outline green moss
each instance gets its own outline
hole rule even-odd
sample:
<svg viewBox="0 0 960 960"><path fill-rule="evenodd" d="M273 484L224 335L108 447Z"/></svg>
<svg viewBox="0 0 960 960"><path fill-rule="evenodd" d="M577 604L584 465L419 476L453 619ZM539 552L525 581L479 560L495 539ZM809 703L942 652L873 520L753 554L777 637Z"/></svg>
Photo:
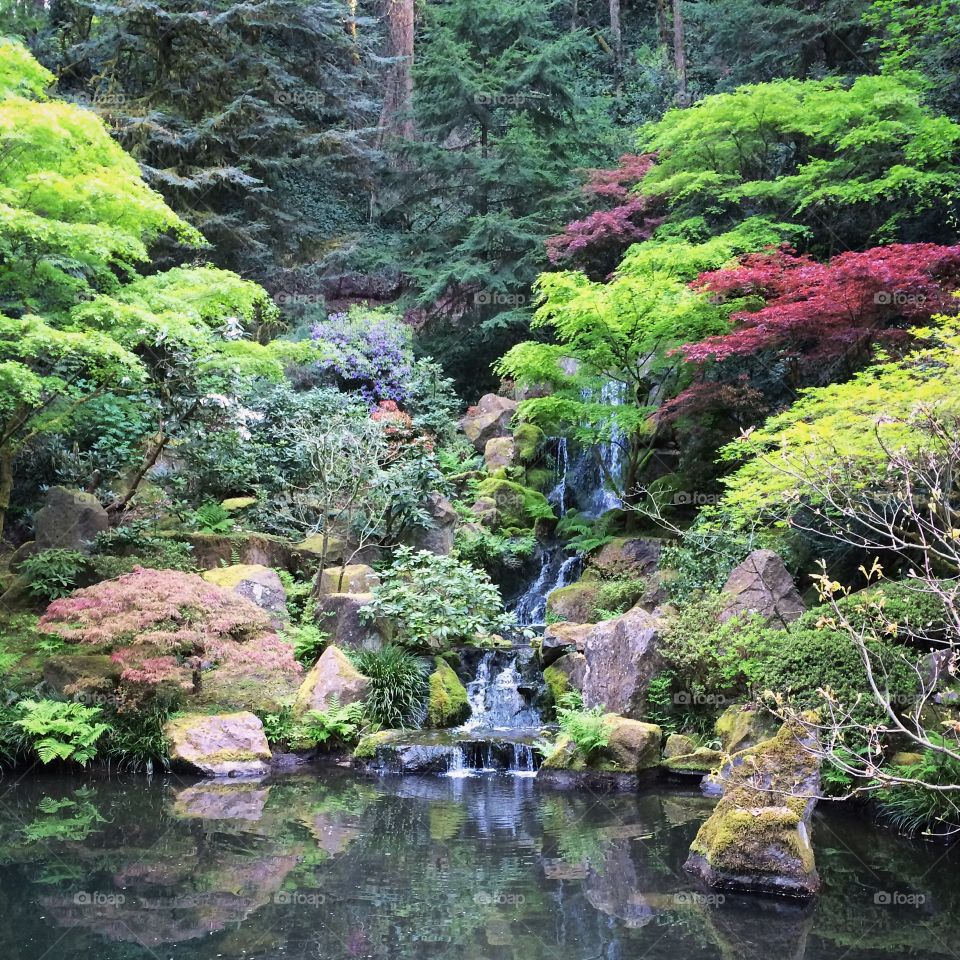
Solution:
<svg viewBox="0 0 960 960"><path fill-rule="evenodd" d="M516 452L516 459L523 464L528 464L536 460L540 453L545 437L544 432L534 424L528 423L522 423L514 429L513 436Z"/></svg>
<svg viewBox="0 0 960 960"><path fill-rule="evenodd" d="M599 583L582 581L551 591L547 599L548 622L567 621L574 623L593 623L597 597L600 587Z"/></svg>
<svg viewBox="0 0 960 960"><path fill-rule="evenodd" d="M359 742L353 753L353 757L359 759L371 759L375 757L378 747L383 744L390 741L394 732L390 730L383 730L364 736Z"/></svg>
<svg viewBox="0 0 960 960"><path fill-rule="evenodd" d="M553 485L555 481L555 475L553 471L543 468L533 468L526 471L525 481L527 486L539 491L545 491Z"/></svg>
<svg viewBox="0 0 960 960"><path fill-rule="evenodd" d="M469 716L470 710L466 689L453 669L443 658L435 658L436 668L429 678L429 691L427 720L430 727L440 728L454 726L462 722Z"/></svg>
<svg viewBox="0 0 960 960"><path fill-rule="evenodd" d="M701 747L689 753L665 758L662 765L670 772L697 774L710 774L720 766L724 755L719 751Z"/></svg>
<svg viewBox="0 0 960 960"><path fill-rule="evenodd" d="M556 519L553 511L545 496L538 491L501 477L493 476L486 479L479 484L477 490L478 497L491 499L496 503L499 525L504 528L531 529L538 519Z"/></svg>
<svg viewBox="0 0 960 960"><path fill-rule="evenodd" d="M543 674L544 681L547 687L552 703L557 703L564 694L568 693L571 689L568 677L560 670L554 666L550 666L544 669Z"/></svg>

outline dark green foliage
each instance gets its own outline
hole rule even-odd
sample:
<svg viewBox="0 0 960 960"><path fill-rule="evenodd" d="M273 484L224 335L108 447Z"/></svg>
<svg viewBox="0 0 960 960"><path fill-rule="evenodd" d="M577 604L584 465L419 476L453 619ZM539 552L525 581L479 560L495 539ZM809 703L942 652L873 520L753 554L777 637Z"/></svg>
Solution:
<svg viewBox="0 0 960 960"><path fill-rule="evenodd" d="M170 716L170 708L159 703L140 704L136 710L124 710L111 714L109 735L104 744L104 752L112 763L117 763L121 768L139 772L153 770L154 766L169 768L168 744L163 730Z"/></svg>
<svg viewBox="0 0 960 960"><path fill-rule="evenodd" d="M20 568L22 575L28 580L30 593L36 598L49 601L68 595L79 585L88 563L87 557L79 551L59 548L55 548L42 551L24 560Z"/></svg>
<svg viewBox="0 0 960 960"><path fill-rule="evenodd" d="M862 45L867 32L861 17L870 4L868 0L703 0L688 4L689 34L696 50L691 62L692 75L705 94L732 89L745 83L761 82L783 77L803 79L834 75L849 76L869 72L871 65Z"/></svg>
<svg viewBox="0 0 960 960"><path fill-rule="evenodd" d="M396 645L389 645L378 651L362 651L352 656L357 669L372 682L365 701L365 713L370 720L387 728L419 727L425 718L429 687L428 682L432 667L431 662L416 656Z"/></svg>
<svg viewBox="0 0 960 960"><path fill-rule="evenodd" d="M380 195L380 223L391 234L386 252L375 257L411 279L414 297L429 323L428 349L471 391L482 390L484 373L509 342L523 332L530 314L530 287L538 272L547 265L544 242L575 212L579 201L577 167L613 159L617 150L598 111L591 111L576 65L590 43L584 31L572 31L554 15L554 5L533 0L454 0L423 7L414 72L416 140L395 144L399 157L397 176Z"/></svg>
<svg viewBox="0 0 960 960"><path fill-rule="evenodd" d="M309 281L330 235L352 229L364 209L363 187L370 158L369 129L375 121L377 105L367 92L366 73L376 35L362 15L355 36L346 27L353 19L349 3L338 0L271 0L253 5L230 0L111 4L90 0L64 0L56 5L54 21L62 90L91 105L109 121L122 144L139 160L149 182L212 243L215 261L282 287Z"/></svg>
<svg viewBox="0 0 960 960"><path fill-rule="evenodd" d="M661 569L671 572L665 581L671 600L683 602L687 601L700 591L711 592L722 588L733 568L745 559L750 552L758 546L751 538L735 532L729 532L720 525L703 522L695 524L683 533L679 540L664 548L660 562ZM704 512L703 521L707 519Z"/></svg>

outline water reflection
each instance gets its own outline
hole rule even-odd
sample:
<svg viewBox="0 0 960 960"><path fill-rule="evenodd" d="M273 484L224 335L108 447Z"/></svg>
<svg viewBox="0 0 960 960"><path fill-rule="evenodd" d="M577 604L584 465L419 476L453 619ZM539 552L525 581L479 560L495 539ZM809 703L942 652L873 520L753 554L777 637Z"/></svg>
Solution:
<svg viewBox="0 0 960 960"><path fill-rule="evenodd" d="M681 870L691 838L713 805L695 793L667 792L599 796L543 790L528 778L357 778L343 771L259 783L215 784L101 782L78 789L76 782L43 779L0 787L0 950L14 960L268 958L512 958L736 958L742 960L849 958L952 957L960 934L960 897L954 853L863 829L858 822L822 815L815 831L825 894L812 906L713 895Z"/></svg>

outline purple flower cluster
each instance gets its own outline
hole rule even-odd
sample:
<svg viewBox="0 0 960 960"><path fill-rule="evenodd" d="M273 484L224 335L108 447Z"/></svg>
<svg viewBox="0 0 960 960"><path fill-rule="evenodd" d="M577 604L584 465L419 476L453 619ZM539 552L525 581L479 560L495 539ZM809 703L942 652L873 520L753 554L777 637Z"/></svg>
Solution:
<svg viewBox="0 0 960 960"><path fill-rule="evenodd" d="M356 390L372 405L384 400L405 401L412 372L412 356L409 331L399 320L388 315L353 311L349 313L332 313L325 320L314 325L311 335L314 341L321 341L335 349L337 356L323 363L323 367L336 375L344 387Z"/></svg>

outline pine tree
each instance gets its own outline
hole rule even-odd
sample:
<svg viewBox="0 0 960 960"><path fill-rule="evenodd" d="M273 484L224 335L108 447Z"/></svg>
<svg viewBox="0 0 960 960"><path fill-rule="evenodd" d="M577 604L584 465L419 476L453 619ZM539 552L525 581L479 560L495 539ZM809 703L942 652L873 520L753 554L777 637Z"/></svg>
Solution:
<svg viewBox="0 0 960 960"><path fill-rule="evenodd" d="M60 0L54 11L54 25L61 51L52 67L60 74L60 90L98 111L119 141L139 162L149 184L161 192L174 209L203 232L218 264L254 276L276 288L296 289L314 280L306 266L320 259L333 238L345 232L366 210L365 181L378 105L368 96L366 66L376 36L371 19L352 17L347 0L268 0L255 4L221 0L135 0L121 5L90 0Z"/></svg>

